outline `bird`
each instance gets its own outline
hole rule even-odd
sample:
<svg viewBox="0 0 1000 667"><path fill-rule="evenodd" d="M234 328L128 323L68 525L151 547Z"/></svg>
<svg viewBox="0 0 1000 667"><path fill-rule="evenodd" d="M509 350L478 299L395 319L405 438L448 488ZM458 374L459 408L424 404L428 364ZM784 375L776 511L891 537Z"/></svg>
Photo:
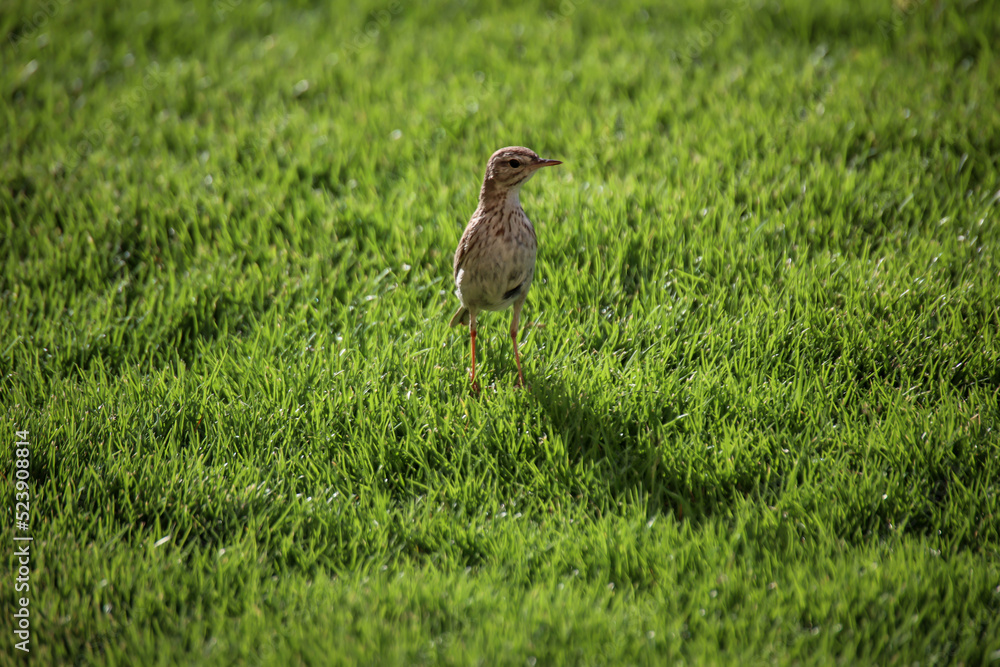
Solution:
<svg viewBox="0 0 1000 667"><path fill-rule="evenodd" d="M450 321L450 326L465 325L469 326L471 341L471 364L470 379L473 391L479 390L475 375L476 363L477 316L480 311L502 311L513 305L513 314L510 331L518 374L516 387L524 387L517 337L520 314L534 275L537 246L536 231L521 206L519 195L521 187L541 168L563 164L558 160L540 158L533 150L518 145L497 149L488 161L477 207L463 233L454 254L453 273L456 293L461 305Z"/></svg>

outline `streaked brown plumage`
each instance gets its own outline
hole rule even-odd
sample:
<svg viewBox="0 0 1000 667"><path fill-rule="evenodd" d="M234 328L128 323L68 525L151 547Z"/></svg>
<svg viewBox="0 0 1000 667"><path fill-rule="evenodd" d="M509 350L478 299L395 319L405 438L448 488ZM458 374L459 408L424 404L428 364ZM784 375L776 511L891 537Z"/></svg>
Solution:
<svg viewBox="0 0 1000 667"><path fill-rule="evenodd" d="M521 207L519 197L520 187L541 167L559 165L560 161L543 159L529 149L522 147L507 147L496 151L489 160L477 207L460 239L454 258L454 278L457 295L462 305L451 320L450 325L466 324L470 327L472 362L470 378L474 389L478 389L475 377L476 314L482 310L500 311L513 305L513 316L510 330L518 372L518 386L523 386L524 382L517 342L519 316L533 278L537 245L534 228Z"/></svg>

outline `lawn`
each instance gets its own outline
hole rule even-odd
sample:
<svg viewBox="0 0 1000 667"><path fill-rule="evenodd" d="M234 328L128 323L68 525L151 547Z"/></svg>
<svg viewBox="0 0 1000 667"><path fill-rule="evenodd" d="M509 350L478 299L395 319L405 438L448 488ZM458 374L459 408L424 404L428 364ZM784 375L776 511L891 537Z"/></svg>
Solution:
<svg viewBox="0 0 1000 667"><path fill-rule="evenodd" d="M926 0L793 2L721 0L609 6L589 0L423 3L389 0L333 6L307 2L12 2L0 14L0 422L4 556L2 664L502 664L979 665L1000 663L1000 3ZM523 145L564 163L527 183L521 199L539 234L538 268L521 321L526 390L517 390L507 311L479 318L479 393L470 392L468 330L446 326L454 308L451 255L475 205L488 155L503 145ZM26 598L30 655L14 648ZM27 526L15 523L17 499L30 502Z"/></svg>

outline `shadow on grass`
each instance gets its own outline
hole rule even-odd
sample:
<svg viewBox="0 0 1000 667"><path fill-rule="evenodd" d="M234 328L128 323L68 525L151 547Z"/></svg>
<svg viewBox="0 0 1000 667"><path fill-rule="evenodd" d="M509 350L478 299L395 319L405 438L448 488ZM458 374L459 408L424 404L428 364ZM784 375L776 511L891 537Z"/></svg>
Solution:
<svg viewBox="0 0 1000 667"><path fill-rule="evenodd" d="M758 508L753 514L777 511L783 519L798 523L808 533L831 533L854 545L894 536L900 530L941 541L947 549L982 550L995 538L996 501L988 488L971 496L964 489L983 487L996 463L990 461L983 442L963 436L949 443L914 443L902 459L896 450L863 452L847 443L810 436L803 417L797 413L757 414L739 420L757 423L733 446L722 433L696 423L670 428L685 412L683 403L665 399L630 408L625 398L606 410L582 392L570 392L563 385L536 383L532 392L556 431L564 437L569 463L559 484L589 504L588 510L598 517L628 504L643 503L650 517L663 513L700 525L712 517L730 517L748 503ZM738 415L706 405L706 414L720 413L719 421L736 420ZM733 397L720 395L705 400L729 402Z"/></svg>
<svg viewBox="0 0 1000 667"><path fill-rule="evenodd" d="M632 501L644 501L650 515L671 513L678 518L698 522L719 511L721 505L729 506L738 495L744 495L748 488L755 488L759 480L712 480L704 473L683 465L682 457L670 452L670 448L685 449L693 447L690 435L680 431L676 442L666 444L653 426L670 424L684 416L677 405L670 405L665 401L654 406L645 420L628 413L628 407L620 404L609 410L601 408L584 392L569 392L564 385L536 382L532 394L547 415L554 430L560 433L566 442L570 479L560 480L566 487L592 499L591 509L597 517L615 509L612 505ZM583 479L576 476L579 470L586 471Z"/></svg>

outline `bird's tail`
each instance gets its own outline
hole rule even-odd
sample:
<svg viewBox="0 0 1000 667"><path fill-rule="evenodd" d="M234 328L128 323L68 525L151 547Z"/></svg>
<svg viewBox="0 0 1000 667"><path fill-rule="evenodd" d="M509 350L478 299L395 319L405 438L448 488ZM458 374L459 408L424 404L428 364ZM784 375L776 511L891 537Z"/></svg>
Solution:
<svg viewBox="0 0 1000 667"><path fill-rule="evenodd" d="M451 319L449 326L454 327L460 324L464 325L468 325L470 321L470 310L464 306L461 306Z"/></svg>

